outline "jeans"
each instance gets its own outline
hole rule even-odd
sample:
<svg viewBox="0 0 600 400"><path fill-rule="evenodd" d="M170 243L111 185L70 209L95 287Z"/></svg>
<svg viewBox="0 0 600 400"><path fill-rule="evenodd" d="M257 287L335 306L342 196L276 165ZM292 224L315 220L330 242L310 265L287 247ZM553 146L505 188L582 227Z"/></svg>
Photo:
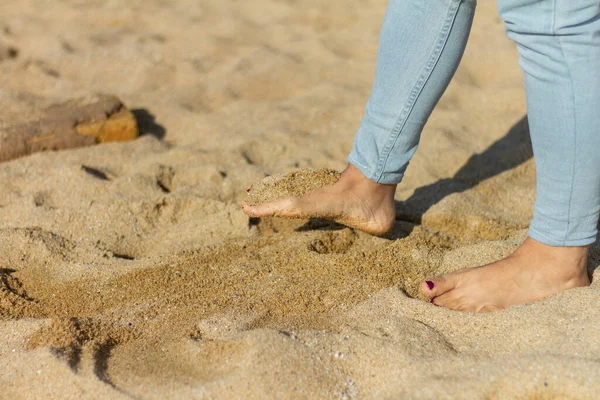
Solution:
<svg viewBox="0 0 600 400"><path fill-rule="evenodd" d="M505 22L506 33L517 44L520 65L524 72L529 124L536 166L536 201L529 236L543 243L554 246L581 246L593 243L596 239L600 209L600 0L498 0L498 9ZM348 161L355 166L369 179L383 184L396 184L401 181L410 160L417 148L423 126L452 78L465 49L477 0L390 0L381 32L375 79L370 97Z"/></svg>

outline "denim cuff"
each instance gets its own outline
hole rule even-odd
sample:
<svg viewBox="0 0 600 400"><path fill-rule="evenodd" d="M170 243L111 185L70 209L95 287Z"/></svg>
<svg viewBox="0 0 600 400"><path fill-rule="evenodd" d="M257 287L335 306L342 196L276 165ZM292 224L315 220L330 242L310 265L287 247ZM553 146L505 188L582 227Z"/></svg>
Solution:
<svg viewBox="0 0 600 400"><path fill-rule="evenodd" d="M370 180L377 183L384 184L399 184L402 180L404 176L404 173L387 173L377 174L380 176L376 176L375 171L369 167L365 161L357 154L353 151L347 158L347 162L351 164L361 171L362 174Z"/></svg>
<svg viewBox="0 0 600 400"><path fill-rule="evenodd" d="M597 238L598 228L598 215L592 215L577 220L565 221L561 221L549 218L545 218L539 214L535 215L528 232L530 237L542 243L552 246L561 246L565 247L572 246L584 246L589 245L595 242Z"/></svg>

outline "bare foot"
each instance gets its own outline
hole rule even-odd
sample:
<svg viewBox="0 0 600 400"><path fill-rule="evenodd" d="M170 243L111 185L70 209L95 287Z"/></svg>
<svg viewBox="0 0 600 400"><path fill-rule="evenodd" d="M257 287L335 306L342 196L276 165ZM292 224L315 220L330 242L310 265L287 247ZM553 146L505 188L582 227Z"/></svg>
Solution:
<svg viewBox="0 0 600 400"><path fill-rule="evenodd" d="M476 312L489 312L507 308L513 305L535 302L544 298L575 287L589 286L590 282L587 273L587 263L589 246L575 247L556 247L546 245L528 237L519 248L510 256L497 262L480 267L464 269L453 273L434 278L421 284L420 290L436 305L456 310Z"/></svg>
<svg viewBox="0 0 600 400"><path fill-rule="evenodd" d="M242 205L245 213L253 217L261 217L272 216L292 218L321 218L331 220L372 234L379 235L387 233L392 228L395 218L394 196L397 185L387 185L374 182L365 177L357 168L349 164L335 184L322 187L311 192L301 197L288 197L271 202L258 205L249 205L245 203Z"/></svg>

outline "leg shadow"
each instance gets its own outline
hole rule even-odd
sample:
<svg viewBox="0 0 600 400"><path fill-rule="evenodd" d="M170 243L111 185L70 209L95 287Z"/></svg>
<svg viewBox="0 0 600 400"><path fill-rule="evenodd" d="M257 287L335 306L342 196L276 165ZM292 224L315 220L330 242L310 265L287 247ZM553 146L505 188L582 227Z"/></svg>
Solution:
<svg viewBox="0 0 600 400"><path fill-rule="evenodd" d="M396 202L396 219L420 224L423 214L434 205L450 194L462 192L472 188L484 180L516 167L533 157L532 148L529 133L527 117L525 116L514 125L505 136L494 143L482 153L472 155L467 162L452 178L444 179L429 185L418 188L410 198L403 202Z"/></svg>
<svg viewBox="0 0 600 400"><path fill-rule="evenodd" d="M516 167L533 157L533 153L530 139L527 116L523 116L509 131L506 135L494 143L482 153L472 155L464 166L451 178L440 180L432 184L418 188L410 198L403 202L396 201L396 223L392 231L384 237L394 239L405 237L411 232L414 224L420 224L424 213L448 195L465 191L475 186L484 180ZM311 219L308 223L296 229L298 231L321 229L336 230L344 227L335 223L318 219Z"/></svg>

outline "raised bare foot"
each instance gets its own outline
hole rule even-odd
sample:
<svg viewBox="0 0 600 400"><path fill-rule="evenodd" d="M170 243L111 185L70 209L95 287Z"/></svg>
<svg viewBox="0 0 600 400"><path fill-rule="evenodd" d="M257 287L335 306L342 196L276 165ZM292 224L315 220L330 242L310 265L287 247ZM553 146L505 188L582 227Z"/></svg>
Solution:
<svg viewBox="0 0 600 400"><path fill-rule="evenodd" d="M349 164L335 184L321 187L301 197L286 197L275 201L257 205L250 205L246 203L242 205L245 213L253 217L260 217L273 216L291 218L321 218L331 220L372 234L379 235L387 233L392 228L395 218L394 196L396 185L387 185L374 182L365 177L357 168Z"/></svg>
<svg viewBox="0 0 600 400"><path fill-rule="evenodd" d="M546 245L528 237L513 254L503 260L484 266L460 270L456 272L434 278L421 284L420 290L436 305L456 310L476 312L489 312L507 308L513 305L535 302L544 298L575 287L589 286L590 282L587 273L587 265L589 246L577 247L556 247Z"/></svg>

